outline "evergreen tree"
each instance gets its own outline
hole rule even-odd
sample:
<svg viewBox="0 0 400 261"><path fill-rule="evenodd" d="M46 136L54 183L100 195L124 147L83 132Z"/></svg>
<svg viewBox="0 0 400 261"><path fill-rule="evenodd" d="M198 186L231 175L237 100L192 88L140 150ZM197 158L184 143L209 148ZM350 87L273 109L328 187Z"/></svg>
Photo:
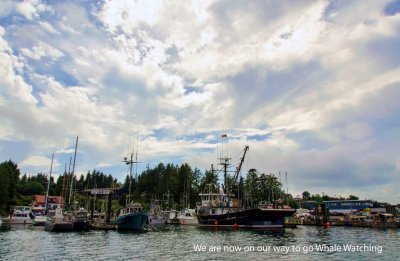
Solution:
<svg viewBox="0 0 400 261"><path fill-rule="evenodd" d="M17 164L10 160L0 163L0 212L4 213L8 211L10 206L16 204L17 183L19 179L20 172L18 168Z"/></svg>

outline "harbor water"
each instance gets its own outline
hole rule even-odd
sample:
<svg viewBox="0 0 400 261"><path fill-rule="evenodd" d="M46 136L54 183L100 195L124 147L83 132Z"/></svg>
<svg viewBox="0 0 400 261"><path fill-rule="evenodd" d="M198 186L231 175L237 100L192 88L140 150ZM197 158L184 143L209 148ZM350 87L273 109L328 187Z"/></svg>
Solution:
<svg viewBox="0 0 400 261"><path fill-rule="evenodd" d="M169 226L162 229L154 229L144 232L97 231L62 233L53 233L44 231L43 227L34 227L27 225L17 225L7 227L3 225L0 229L0 260L179 260L314 260L399 260L398 248L400 240L400 229L385 229L379 230L368 228L300 226L292 229L286 229L282 232L260 231L245 231L206 229L189 226Z"/></svg>

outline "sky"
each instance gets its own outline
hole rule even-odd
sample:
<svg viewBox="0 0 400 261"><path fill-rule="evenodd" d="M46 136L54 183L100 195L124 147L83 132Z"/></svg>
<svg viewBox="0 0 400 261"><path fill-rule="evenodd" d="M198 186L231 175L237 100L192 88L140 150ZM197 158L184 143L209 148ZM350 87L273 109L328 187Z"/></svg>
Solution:
<svg viewBox="0 0 400 261"><path fill-rule="evenodd" d="M95 169L123 180L129 171L123 161L133 150L138 159L137 172L160 163L189 164L203 172L213 164L217 167L218 157L228 155L236 166L246 144L250 147L241 171L244 176L251 167L262 173L280 175L289 192L295 196L306 190L313 194L347 197L351 195L392 203L400 203L400 73L400 1L238 1L234 0L190 1L129 0L109 1L87 1L2 0L0 6L0 161L12 159L24 174L49 173L52 154L54 153L53 174L57 176L69 168L77 136L79 137L75 171L79 175Z"/></svg>

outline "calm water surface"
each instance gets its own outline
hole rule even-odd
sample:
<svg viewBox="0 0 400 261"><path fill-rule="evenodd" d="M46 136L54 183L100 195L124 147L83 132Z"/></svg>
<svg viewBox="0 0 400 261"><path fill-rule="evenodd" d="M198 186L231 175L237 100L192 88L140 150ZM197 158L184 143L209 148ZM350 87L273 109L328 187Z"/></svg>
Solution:
<svg viewBox="0 0 400 261"><path fill-rule="evenodd" d="M63 233L53 233L44 231L43 227L21 226L0 227L0 260L178 260L323 260L400 260L398 250L400 239L400 229L377 230L370 228L358 228L332 227L328 229L322 227L300 226L295 229L287 229L282 233L277 233L254 231L212 230L186 226L173 226L160 230L155 230L139 233L126 233L115 231L98 231ZM353 246L353 248L343 249L344 245Z"/></svg>

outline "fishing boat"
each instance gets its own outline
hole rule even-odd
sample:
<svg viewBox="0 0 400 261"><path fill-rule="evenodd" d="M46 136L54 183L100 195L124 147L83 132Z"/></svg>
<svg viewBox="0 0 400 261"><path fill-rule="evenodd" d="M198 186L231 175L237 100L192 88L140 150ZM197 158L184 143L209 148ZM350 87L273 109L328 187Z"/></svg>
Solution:
<svg viewBox="0 0 400 261"><path fill-rule="evenodd" d="M80 208L79 210L73 213L72 224L73 222L73 231L86 231L90 230L91 225L88 216L88 210L87 212L84 208Z"/></svg>
<svg viewBox="0 0 400 261"><path fill-rule="evenodd" d="M183 210L178 218L180 222L181 225L198 225L198 221L196 211L195 209L189 209L187 208Z"/></svg>
<svg viewBox="0 0 400 261"><path fill-rule="evenodd" d="M133 164L137 164L137 151L136 153L135 161L133 158L133 153L130 154L130 160L125 156L124 161L129 167L129 176L130 180L129 185L129 193L127 199L129 203L123 208L119 210L114 220L109 223L116 226L118 230L143 230L145 225L148 224L149 218L148 213L144 212L141 203L134 203L130 202L131 191L132 181L132 168Z"/></svg>
<svg viewBox="0 0 400 261"><path fill-rule="evenodd" d="M166 218L162 215L162 213L159 200L154 200L150 207L149 215L148 220L149 218L149 224L155 226L162 226L166 224L167 222Z"/></svg>
<svg viewBox="0 0 400 261"><path fill-rule="evenodd" d="M149 218L148 214L144 212L142 207L141 204L137 203L131 203L124 208L120 210L116 217L112 222L111 220L111 224L117 226L118 231L119 230L143 230L145 225L148 223L148 218Z"/></svg>
<svg viewBox="0 0 400 261"><path fill-rule="evenodd" d="M68 232L73 230L73 225L72 221L66 220L62 212L62 210L60 206L58 206L55 213L55 216L50 219L45 224L45 229L46 231L55 232Z"/></svg>
<svg viewBox="0 0 400 261"><path fill-rule="evenodd" d="M248 209L241 207L238 201L234 199L229 195L221 193L200 193L201 200L201 204L198 209L197 217L200 226L215 226L250 229L283 229L285 216L286 217L292 216L296 211L292 209L264 209L256 208Z"/></svg>
<svg viewBox="0 0 400 261"><path fill-rule="evenodd" d="M92 216L91 229L96 230L115 230L116 228L116 226L111 224L107 218L107 213L103 212L96 212L95 214L94 212Z"/></svg>
<svg viewBox="0 0 400 261"><path fill-rule="evenodd" d="M223 165L224 177L224 186L221 188L219 193L213 193L210 187L208 192L199 194L201 198L201 202L197 207L197 215L199 226L206 227L220 227L248 229L283 229L285 217L291 216L295 213L295 209L271 208L252 208L249 206L245 207L241 203L229 190L226 184L229 163L229 159L226 157L221 159L221 165ZM246 153L250 147L246 146L239 165L236 169L236 172L233 180L236 181L246 154Z"/></svg>
<svg viewBox="0 0 400 261"><path fill-rule="evenodd" d="M166 219L166 223L172 225L179 225L180 223L179 219L178 218L178 213L180 213L176 210L164 210L166 211L162 211L163 218Z"/></svg>
<svg viewBox="0 0 400 261"><path fill-rule="evenodd" d="M11 209L9 217L2 219L2 221L6 224L32 224L32 219L34 218L31 209L31 207L27 206L15 206L11 208Z"/></svg>

